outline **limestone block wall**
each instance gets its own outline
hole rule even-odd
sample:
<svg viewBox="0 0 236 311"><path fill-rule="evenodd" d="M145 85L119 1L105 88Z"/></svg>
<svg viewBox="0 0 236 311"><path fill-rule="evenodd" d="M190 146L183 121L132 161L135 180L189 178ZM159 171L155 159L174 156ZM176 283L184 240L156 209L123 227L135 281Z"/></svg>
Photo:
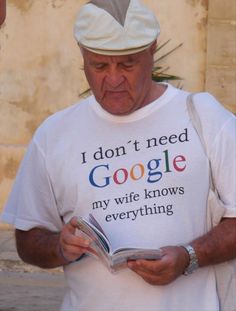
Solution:
<svg viewBox="0 0 236 311"><path fill-rule="evenodd" d="M0 29L0 213L3 208L15 178L16 172L29 142L35 130L47 116L78 101L80 93L88 87L83 75L81 55L72 34L73 24L78 10L87 0L7 0L7 17ZM162 31L159 40L160 44L171 38L171 40L162 53L168 51L180 43L184 45L161 63L165 67L170 67L168 72L181 76L183 79L181 83L184 88L193 91L200 91L205 89L205 85L215 91L209 83L209 78L217 68L213 68L212 57L207 49L208 19L208 0L143 0L157 15L160 22ZM230 84L227 97L219 96L227 102L231 102L233 90ZM225 36L231 36L231 23L221 24L225 26ZM227 61L227 77L230 81L230 65ZM224 11L232 12L232 7L225 5ZM213 18L218 13L214 13L215 6L210 6ZM222 11L219 0L211 0L218 3L218 10ZM0 224L0 228L9 227L4 224ZM214 25L209 23L213 33ZM227 15L228 20L235 18ZM219 52L222 47L219 42ZM206 69L208 79L206 84ZM225 49L231 49L231 45Z"/></svg>
<svg viewBox="0 0 236 311"><path fill-rule="evenodd" d="M236 113L236 0L229 0L225 1L217 0L209 0L208 27L207 57L206 80L206 89L217 97L229 109Z"/></svg>

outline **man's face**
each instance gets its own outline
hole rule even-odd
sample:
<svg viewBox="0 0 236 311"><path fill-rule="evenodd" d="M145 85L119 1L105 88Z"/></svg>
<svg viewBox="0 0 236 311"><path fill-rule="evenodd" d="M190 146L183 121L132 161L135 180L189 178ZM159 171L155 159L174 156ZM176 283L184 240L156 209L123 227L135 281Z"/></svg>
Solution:
<svg viewBox="0 0 236 311"><path fill-rule="evenodd" d="M82 51L84 59L84 68L86 77L96 99L103 108L110 113L116 115L127 115L144 106L150 103L152 83L151 75L153 64L153 56L155 49L155 43L150 48L138 53L129 55L115 56L99 55L82 48Z"/></svg>

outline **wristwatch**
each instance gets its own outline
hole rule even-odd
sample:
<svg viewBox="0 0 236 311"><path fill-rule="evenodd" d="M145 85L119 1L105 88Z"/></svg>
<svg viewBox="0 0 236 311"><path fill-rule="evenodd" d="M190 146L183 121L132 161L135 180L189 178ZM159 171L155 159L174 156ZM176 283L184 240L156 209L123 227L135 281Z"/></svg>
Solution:
<svg viewBox="0 0 236 311"><path fill-rule="evenodd" d="M190 259L189 265L188 265L186 269L185 269L183 274L186 275L192 274L193 272L199 268L198 260L194 249L191 245L182 245L183 249L184 247L187 252L188 252Z"/></svg>

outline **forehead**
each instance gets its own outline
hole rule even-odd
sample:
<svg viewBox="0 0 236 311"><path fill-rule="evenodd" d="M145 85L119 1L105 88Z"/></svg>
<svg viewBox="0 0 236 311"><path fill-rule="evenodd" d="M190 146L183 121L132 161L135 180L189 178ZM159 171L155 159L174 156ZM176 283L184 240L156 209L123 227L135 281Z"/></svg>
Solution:
<svg viewBox="0 0 236 311"><path fill-rule="evenodd" d="M113 55L113 56L98 54L83 48L82 49L82 54L85 61L89 61L106 63L111 62L121 62L134 61L142 58L146 53L146 51L139 52L139 53L124 55Z"/></svg>

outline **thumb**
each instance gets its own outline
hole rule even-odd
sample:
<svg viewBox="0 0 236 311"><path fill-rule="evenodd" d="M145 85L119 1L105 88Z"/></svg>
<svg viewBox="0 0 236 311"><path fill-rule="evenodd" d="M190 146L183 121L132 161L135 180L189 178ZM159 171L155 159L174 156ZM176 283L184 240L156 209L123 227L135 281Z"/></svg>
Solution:
<svg viewBox="0 0 236 311"><path fill-rule="evenodd" d="M74 216L66 225L67 230L72 234L74 234L76 230L77 226L77 221L78 221L77 217Z"/></svg>

